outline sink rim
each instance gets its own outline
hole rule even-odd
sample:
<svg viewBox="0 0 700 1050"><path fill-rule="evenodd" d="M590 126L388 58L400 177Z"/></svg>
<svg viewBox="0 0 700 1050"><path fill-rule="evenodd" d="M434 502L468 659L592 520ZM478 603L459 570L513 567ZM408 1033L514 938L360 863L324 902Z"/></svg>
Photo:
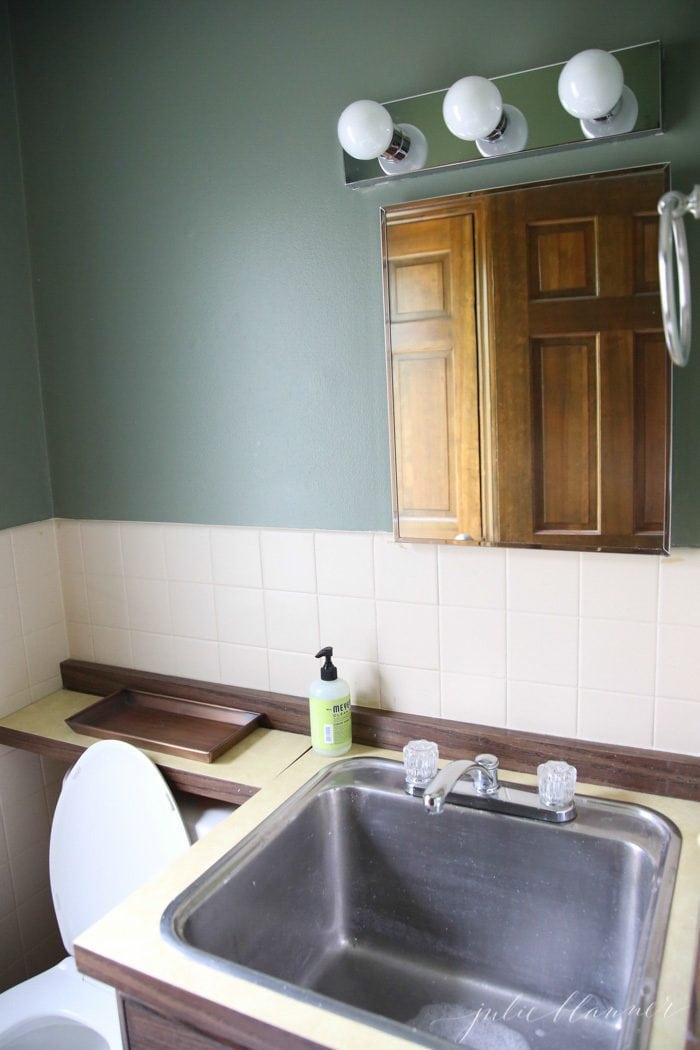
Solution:
<svg viewBox="0 0 700 1050"><path fill-rule="evenodd" d="M264 849L266 837L271 839L292 814L300 813L308 802L326 790L354 786L361 790L362 783L343 779L345 774L382 769L400 776L400 788L394 785L386 789L389 795L403 795L403 767L400 760L368 755L344 758L322 769L294 792L213 863L167 905L160 919L160 932L165 941L194 962L352 1021L400 1038L410 1044L435 1048L452 1048L455 1044L399 1021L212 953L189 942L182 932L189 917L253 854ZM576 799L580 805L579 816L569 824L546 825L555 834L583 833L581 815L593 813L633 815L662 827L667 837L657 856L633 837L624 840L652 855L656 865L653 896L639 938L637 956L629 987L639 989L639 996L622 1026L624 1038L618 1050L633 1050L646 1045L653 1021L653 1011L648 1018L645 1011L654 1001L658 987L683 837L674 821L651 807L637 803L577 794ZM613 829L587 827L587 832L601 838L621 839ZM521 823L528 818L492 813L493 818ZM442 818L425 815L430 821Z"/></svg>

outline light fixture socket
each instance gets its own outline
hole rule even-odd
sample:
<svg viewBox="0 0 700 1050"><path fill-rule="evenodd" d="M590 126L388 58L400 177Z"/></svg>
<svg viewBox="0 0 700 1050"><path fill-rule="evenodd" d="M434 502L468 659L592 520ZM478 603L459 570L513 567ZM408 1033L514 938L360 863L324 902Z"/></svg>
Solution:
<svg viewBox="0 0 700 1050"><path fill-rule="evenodd" d="M393 155L388 150L378 158L378 163L384 173L388 175L397 175L419 170L426 166L428 154L428 144L426 138L420 130L414 125L402 123L397 125L395 129L396 136L400 137L405 146Z"/></svg>

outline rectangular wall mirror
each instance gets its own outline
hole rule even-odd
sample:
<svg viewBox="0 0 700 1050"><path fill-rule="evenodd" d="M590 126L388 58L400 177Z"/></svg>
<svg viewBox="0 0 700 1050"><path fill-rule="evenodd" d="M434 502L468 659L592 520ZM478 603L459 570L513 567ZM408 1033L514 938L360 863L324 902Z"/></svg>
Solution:
<svg viewBox="0 0 700 1050"><path fill-rule="evenodd" d="M670 415L671 369L662 333L657 264L657 200L668 187L668 167L657 166L391 206L382 210L385 316L395 535L398 539L562 549L667 552L669 543Z"/></svg>

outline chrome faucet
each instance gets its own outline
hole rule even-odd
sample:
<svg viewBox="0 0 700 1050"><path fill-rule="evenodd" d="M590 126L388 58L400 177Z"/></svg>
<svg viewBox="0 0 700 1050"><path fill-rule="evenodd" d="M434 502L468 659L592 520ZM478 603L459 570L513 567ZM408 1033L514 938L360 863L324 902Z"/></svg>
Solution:
<svg viewBox="0 0 700 1050"><path fill-rule="evenodd" d="M477 795L486 796L492 795L499 790L497 757L491 754L480 754L473 760L459 760L451 762L440 770L423 792L424 805L428 812L438 814L442 812L447 795L453 791L458 781L468 775L472 778Z"/></svg>
<svg viewBox="0 0 700 1050"><path fill-rule="evenodd" d="M425 787L406 784L408 794L422 795L425 808L429 814L441 814L446 803L557 823L566 823L576 818L576 808L574 799L575 769L562 762L548 762L538 767L539 786L535 787L498 781L499 762L495 755L481 753L473 760L459 760L451 762L441 769ZM459 784L463 779L472 780L472 784Z"/></svg>

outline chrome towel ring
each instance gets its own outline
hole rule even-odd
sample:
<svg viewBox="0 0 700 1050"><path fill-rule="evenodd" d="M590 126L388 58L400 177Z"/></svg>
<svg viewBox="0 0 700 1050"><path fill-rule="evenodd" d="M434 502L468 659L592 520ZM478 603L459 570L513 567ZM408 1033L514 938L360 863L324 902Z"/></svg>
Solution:
<svg viewBox="0 0 700 1050"><path fill-rule="evenodd" d="M696 185L689 197L674 190L664 194L658 202L659 224L658 259L663 324L666 344L673 363L679 366L686 366L689 357L691 337L691 293L687 243L683 218L688 211L696 220L700 215L700 185ZM678 310L676 312L675 279L677 271Z"/></svg>

